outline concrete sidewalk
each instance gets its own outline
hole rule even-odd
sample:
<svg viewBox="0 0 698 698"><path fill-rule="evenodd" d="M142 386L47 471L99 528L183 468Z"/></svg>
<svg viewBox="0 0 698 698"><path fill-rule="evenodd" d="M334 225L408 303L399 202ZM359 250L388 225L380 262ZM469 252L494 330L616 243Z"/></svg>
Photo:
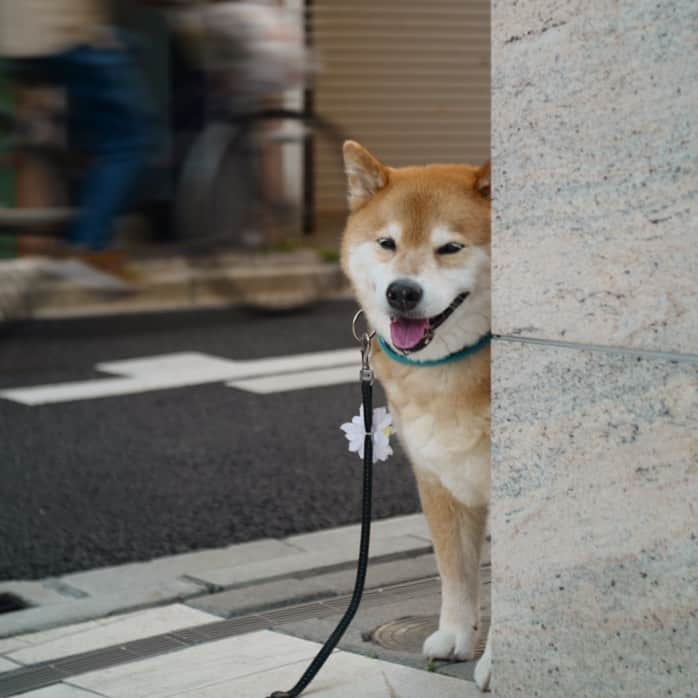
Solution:
<svg viewBox="0 0 698 698"><path fill-rule="evenodd" d="M134 259L127 267L133 281L125 284L111 276L98 272L75 260L53 260L42 258L0 260L0 321L27 318L53 318L245 305L271 310L284 310L300 307L321 300L348 296L348 286L337 262L325 260L322 254L312 249L299 249L291 252L249 253L229 253L192 257L164 253Z"/></svg>
<svg viewBox="0 0 698 698"><path fill-rule="evenodd" d="M0 594L12 594L34 606L0 615L0 698L22 694L34 698L54 698L190 696L202 698L261 696L293 685L346 608L354 582L359 526L351 526L277 540L265 540L33 582L7 582L0 585ZM367 587L359 612L336 652L308 691L308 695L400 698L436 696L479 696L471 678L475 662L428 662L418 653L424 638L436 627L439 605L439 585L424 519L420 514L374 522ZM487 630L489 611L489 563L483 565L483 637Z"/></svg>
<svg viewBox="0 0 698 698"><path fill-rule="evenodd" d="M19 259L15 260L0 260L0 324L32 316L32 305L33 293L42 277L42 260L36 259Z"/></svg>

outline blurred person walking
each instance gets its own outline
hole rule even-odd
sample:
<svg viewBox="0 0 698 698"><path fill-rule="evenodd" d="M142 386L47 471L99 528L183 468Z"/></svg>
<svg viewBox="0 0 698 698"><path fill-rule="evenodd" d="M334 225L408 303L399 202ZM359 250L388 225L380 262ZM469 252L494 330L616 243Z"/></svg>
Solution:
<svg viewBox="0 0 698 698"><path fill-rule="evenodd" d="M86 262L105 271L119 272L123 261L110 250L113 238L115 217L125 209L155 144L154 116L125 34L114 29L110 2L106 0L0 0L0 57L12 59L19 67L28 69L49 84L57 84L65 88L68 108L68 141L90 158L81 189L79 214L68 235L69 252L77 254Z"/></svg>
<svg viewBox="0 0 698 698"><path fill-rule="evenodd" d="M301 90L313 68L313 61L305 43L302 14L290 10L277 0L149 0L169 9L169 19L185 60L194 67L205 93L202 117L202 132L191 148L196 158L218 164L216 170L226 173L220 178L231 181L230 194L225 194L227 201L235 201L235 179L244 179L246 169L249 180L260 180L237 197L248 202L247 207L214 205L216 181L199 177L200 167L192 167L196 182L185 173L179 184L186 195L179 198L185 211L188 192L199 192L191 199L199 201L192 216L190 208L181 227L185 239L199 236L200 221L210 219L203 229L221 239L227 238L252 249L266 243L283 243L290 228L302 229L300 189L288 183L288 171L284 171L284 147L302 143L308 132L303 130L311 120L261 117L262 112L282 111L289 101L300 106L303 101ZM226 213L214 220L206 214L220 209ZM242 229L234 233L219 232L232 224ZM298 116L302 107L296 106L290 109Z"/></svg>

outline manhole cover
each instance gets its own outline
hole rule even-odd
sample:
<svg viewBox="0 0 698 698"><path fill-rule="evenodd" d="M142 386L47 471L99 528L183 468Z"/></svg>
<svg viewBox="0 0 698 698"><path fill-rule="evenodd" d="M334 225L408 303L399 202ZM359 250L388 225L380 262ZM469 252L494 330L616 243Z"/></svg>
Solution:
<svg viewBox="0 0 698 698"><path fill-rule="evenodd" d="M11 593L0 593L0 614L9 613L27 608L30 606L20 597Z"/></svg>
<svg viewBox="0 0 698 698"><path fill-rule="evenodd" d="M421 654L422 646L426 638L438 628L438 616L409 616L394 620L379 626L369 633L365 635L364 639L372 642L386 649L408 653ZM489 623L489 618L482 618L483 627L476 653L476 657L480 656L484 650Z"/></svg>
<svg viewBox="0 0 698 698"><path fill-rule="evenodd" d="M386 649L412 653L420 653L424 640L438 628L438 616L410 616L397 619L384 624L371 631L369 639L376 644Z"/></svg>

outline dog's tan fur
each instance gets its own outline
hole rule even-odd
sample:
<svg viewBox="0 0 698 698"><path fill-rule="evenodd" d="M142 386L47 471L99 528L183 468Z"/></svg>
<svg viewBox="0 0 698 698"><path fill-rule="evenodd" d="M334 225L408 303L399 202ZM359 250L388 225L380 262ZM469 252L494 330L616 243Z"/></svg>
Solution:
<svg viewBox="0 0 698 698"><path fill-rule="evenodd" d="M424 644L428 656L464 659L472 656L479 623L479 567L489 499L490 475L490 348L485 348L463 360L430 367L403 365L386 356L374 341L373 361L376 373L387 394L399 437L412 463L424 512L429 524L442 583L442 605L439 629ZM471 284L476 306L466 304L451 326L448 342L459 342L458 326L464 327L460 346L429 349L449 354L489 331L489 249L490 237L489 164L481 167L462 165L436 165L395 169L385 167L357 143L349 141L344 148L351 211L343 237L341 262L372 325L385 337L386 319L380 300L385 279L447 276L457 284L461 267ZM434 253L434 230L446 230L449 239L466 245L459 254L439 255ZM382 249L375 241L388 230L400 235L395 250ZM482 685L489 681L489 667L479 667ZM367 267L381 268L379 275L372 274Z"/></svg>

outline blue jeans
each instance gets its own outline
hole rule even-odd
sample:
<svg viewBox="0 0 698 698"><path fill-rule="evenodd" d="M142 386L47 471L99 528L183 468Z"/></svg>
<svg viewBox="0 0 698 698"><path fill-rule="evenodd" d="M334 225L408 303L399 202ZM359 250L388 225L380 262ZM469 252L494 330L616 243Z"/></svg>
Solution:
<svg viewBox="0 0 698 698"><path fill-rule="evenodd" d="M138 69L127 49L80 46L60 54L39 60L48 72L48 77L63 84L66 88L69 112L69 133L71 141L89 156L90 164L81 189L79 216L69 234L70 243L95 251L104 250L112 242L114 218L125 209L155 145L155 119Z"/></svg>

